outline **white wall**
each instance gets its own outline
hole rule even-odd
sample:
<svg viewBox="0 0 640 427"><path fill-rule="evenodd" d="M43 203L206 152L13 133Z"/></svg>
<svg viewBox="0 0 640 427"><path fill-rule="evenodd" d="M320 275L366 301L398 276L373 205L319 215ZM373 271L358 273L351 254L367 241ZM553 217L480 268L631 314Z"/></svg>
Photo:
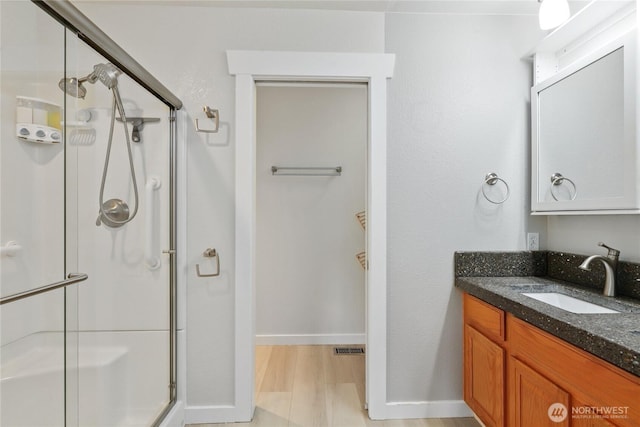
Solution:
<svg viewBox="0 0 640 427"><path fill-rule="evenodd" d="M222 133L207 137L188 130L189 245L188 318L188 405L205 406L233 404L233 302L233 175L234 154L232 129L234 82L226 73L225 49L263 49L383 52L396 52L396 72L389 84L389 309L389 355L388 396L390 401L432 401L461 398L461 317L459 295L453 288L453 251L458 250L524 250L525 235L528 230L544 231L545 219L529 218L529 127L528 94L531 81L530 64L519 59L534 45L539 35L535 16L387 15L373 13L245 9L239 10L190 6L148 5L79 4L85 12L183 100L192 117L202 117L197 111L203 103L222 109ZM512 198L500 207L483 200L479 189L485 174L494 171L509 182ZM222 259L222 277L206 280L194 278L193 267L206 247L217 247ZM140 20L139 16L153 16L152 20Z"/></svg>
<svg viewBox="0 0 640 427"><path fill-rule="evenodd" d="M529 121L528 94L531 81L531 65L520 59L535 43L538 34L536 16L476 16L388 14L386 20L386 52L397 54L394 78L389 82L388 153L389 235L388 264L389 324L388 397L389 401L434 401L461 398L462 382L462 320L460 295L453 287L453 252L459 250L524 250L526 231L544 231L544 219L529 218ZM480 187L487 172L494 172L507 181L511 189L511 198L500 206L489 204L480 193Z"/></svg>
<svg viewBox="0 0 640 427"><path fill-rule="evenodd" d="M275 85L262 85L257 88L257 143L256 166L257 171L256 266L256 333L259 343L316 344L339 343L364 343L365 293L365 274L355 255L365 249L365 234L354 214L365 209L367 126L367 85L339 85L319 84L289 86ZM273 176L270 170L272 165L285 166L342 166L342 176Z"/></svg>
<svg viewBox="0 0 640 427"><path fill-rule="evenodd" d="M187 393L188 405L210 407L234 404L234 278L234 146L232 133L235 92L234 79L228 75L225 52L229 49L384 52L384 15L379 13L363 13L301 10L227 9L202 6L192 2L184 6L172 3L135 4L100 2L73 2L86 14L181 99L191 117L206 120L201 112L203 104L221 109L221 132L215 135L198 134L192 126L187 131L187 145L188 225L187 342ZM215 247L220 253L221 277L205 279L195 277L195 264L206 262L201 253L208 247Z"/></svg>
<svg viewBox="0 0 640 427"><path fill-rule="evenodd" d="M590 215L586 216L548 216L548 243L546 249L557 251L563 251L585 255L596 254L606 255L606 250L596 245L600 241L621 251L620 259L636 263L640 262L640 241L638 237L640 233L640 215Z"/></svg>

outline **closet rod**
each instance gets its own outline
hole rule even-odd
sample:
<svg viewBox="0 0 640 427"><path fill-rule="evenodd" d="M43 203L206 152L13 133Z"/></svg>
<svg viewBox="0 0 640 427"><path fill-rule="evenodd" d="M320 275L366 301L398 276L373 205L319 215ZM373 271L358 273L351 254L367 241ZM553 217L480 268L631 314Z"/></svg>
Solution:
<svg viewBox="0 0 640 427"><path fill-rule="evenodd" d="M271 169L272 175L306 176L340 176L342 172L342 166L330 167L292 167L272 166Z"/></svg>

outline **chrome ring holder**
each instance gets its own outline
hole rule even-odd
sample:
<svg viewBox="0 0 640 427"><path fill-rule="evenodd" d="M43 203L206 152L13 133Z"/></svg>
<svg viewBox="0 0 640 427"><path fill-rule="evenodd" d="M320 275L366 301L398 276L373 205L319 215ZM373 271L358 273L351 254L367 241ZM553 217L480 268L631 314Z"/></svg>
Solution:
<svg viewBox="0 0 640 427"><path fill-rule="evenodd" d="M496 205L504 203L510 196L510 190L509 186L505 180L501 178L495 173L491 172L486 175L483 184L481 188L483 195L487 201ZM495 186L499 182L501 182L505 185L506 193L503 199L497 201L490 198L486 193L485 189L485 185Z"/></svg>
<svg viewBox="0 0 640 427"><path fill-rule="evenodd" d="M576 199L577 193L577 188L575 183L570 179L565 177L560 173L555 173L550 176L551 183L550 192L554 200L560 201L556 196L553 191L554 187L562 185L566 181L572 185L573 189L573 196L569 199L572 201Z"/></svg>

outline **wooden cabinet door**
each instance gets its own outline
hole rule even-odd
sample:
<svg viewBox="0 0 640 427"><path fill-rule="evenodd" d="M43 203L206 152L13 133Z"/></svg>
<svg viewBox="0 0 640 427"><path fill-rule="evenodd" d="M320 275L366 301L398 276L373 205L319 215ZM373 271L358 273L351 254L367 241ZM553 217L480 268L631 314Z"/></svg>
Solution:
<svg viewBox="0 0 640 427"><path fill-rule="evenodd" d="M581 418L573 417L571 423L571 427L616 427L616 426L603 418Z"/></svg>
<svg viewBox="0 0 640 427"><path fill-rule="evenodd" d="M571 418L570 395L555 384L532 369L517 359L510 357L509 378L510 382L509 393L509 411L512 427L569 427Z"/></svg>
<svg viewBox="0 0 640 427"><path fill-rule="evenodd" d="M465 338L464 353L464 398L466 402L487 427L499 427L504 426L504 350L498 345L469 325L465 325L464 334Z"/></svg>
<svg viewBox="0 0 640 427"><path fill-rule="evenodd" d="M577 410L575 414L572 415L571 427L615 427L615 425L610 422L605 418L597 415L592 415L585 411ZM572 396L572 409L574 408L578 409L582 407L587 408L596 405L587 405Z"/></svg>

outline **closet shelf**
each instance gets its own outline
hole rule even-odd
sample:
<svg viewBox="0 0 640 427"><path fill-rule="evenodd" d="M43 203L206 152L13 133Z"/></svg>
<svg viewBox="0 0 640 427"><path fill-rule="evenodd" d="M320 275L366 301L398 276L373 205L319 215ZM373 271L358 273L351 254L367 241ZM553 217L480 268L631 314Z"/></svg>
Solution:
<svg viewBox="0 0 640 427"><path fill-rule="evenodd" d="M364 230L366 230L366 212L364 211L362 211L355 214L355 215L358 221Z"/></svg>
<svg viewBox="0 0 640 427"><path fill-rule="evenodd" d="M358 260L362 267L362 268L366 270L367 261L366 260L366 251L365 253L364 251L357 254L356 255L357 260Z"/></svg>

